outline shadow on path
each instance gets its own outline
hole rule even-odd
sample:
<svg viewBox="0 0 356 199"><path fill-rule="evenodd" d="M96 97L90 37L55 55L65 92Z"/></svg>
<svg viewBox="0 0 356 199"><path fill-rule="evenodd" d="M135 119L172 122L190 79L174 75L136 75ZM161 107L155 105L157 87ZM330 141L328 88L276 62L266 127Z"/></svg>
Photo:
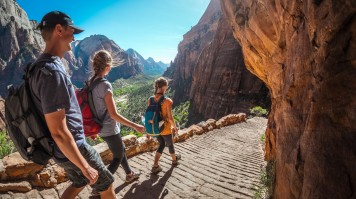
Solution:
<svg viewBox="0 0 356 199"><path fill-rule="evenodd" d="M160 179L158 175L152 174L151 173L150 179L144 181L140 184L135 184L131 186L131 187L124 196L123 198L128 199L146 198L150 198L154 199L163 198L168 194L168 190L164 189L166 183L170 177L173 171L174 167L171 167Z"/></svg>

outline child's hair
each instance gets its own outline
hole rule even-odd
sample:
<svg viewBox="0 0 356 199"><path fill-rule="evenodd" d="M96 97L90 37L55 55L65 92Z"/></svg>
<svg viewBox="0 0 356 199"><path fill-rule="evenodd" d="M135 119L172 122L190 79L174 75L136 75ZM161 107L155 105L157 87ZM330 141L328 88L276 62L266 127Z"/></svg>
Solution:
<svg viewBox="0 0 356 199"><path fill-rule="evenodd" d="M94 76L95 76L101 73L107 66L112 64L112 57L110 53L108 51L104 50L101 50L96 52L93 58L93 64Z"/></svg>
<svg viewBox="0 0 356 199"><path fill-rule="evenodd" d="M159 77L159 78L155 80L154 86L155 90L155 94L156 94L158 89L164 87L164 86L168 86L168 80L163 77Z"/></svg>

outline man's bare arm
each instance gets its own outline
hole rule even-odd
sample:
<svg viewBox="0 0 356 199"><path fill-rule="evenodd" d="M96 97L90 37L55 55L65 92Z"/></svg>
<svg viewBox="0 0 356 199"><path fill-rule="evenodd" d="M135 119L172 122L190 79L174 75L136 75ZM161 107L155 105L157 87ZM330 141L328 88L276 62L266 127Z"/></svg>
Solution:
<svg viewBox="0 0 356 199"><path fill-rule="evenodd" d="M45 119L47 123L48 127L55 142L66 157L74 164L78 167L89 180L91 184L95 183L98 177L97 171L90 166L81 154L78 148L72 135L68 129L66 123L66 118L64 109L58 111L46 114L45 115Z"/></svg>

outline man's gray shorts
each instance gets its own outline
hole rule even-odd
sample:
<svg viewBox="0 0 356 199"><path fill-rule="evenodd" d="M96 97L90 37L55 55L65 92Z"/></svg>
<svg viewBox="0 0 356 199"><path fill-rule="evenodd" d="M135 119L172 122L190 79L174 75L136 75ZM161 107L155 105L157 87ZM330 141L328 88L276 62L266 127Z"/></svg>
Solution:
<svg viewBox="0 0 356 199"><path fill-rule="evenodd" d="M93 188L99 192L107 190L114 180L113 176L103 163L100 156L96 150L92 147L86 143L83 143L81 147L79 147L79 149L84 158L86 159L90 166L98 171L99 177L95 184L91 185ZM85 177L79 168L71 162L69 161L65 161L67 162L58 162L58 165L64 168L69 178L72 182L74 187L79 188L84 186L88 184L89 180Z"/></svg>

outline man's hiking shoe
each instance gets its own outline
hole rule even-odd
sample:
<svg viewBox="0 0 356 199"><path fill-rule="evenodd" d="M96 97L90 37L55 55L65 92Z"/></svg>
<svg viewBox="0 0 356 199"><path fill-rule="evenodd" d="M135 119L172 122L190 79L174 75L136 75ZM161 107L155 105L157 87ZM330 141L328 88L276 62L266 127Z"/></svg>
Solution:
<svg viewBox="0 0 356 199"><path fill-rule="evenodd" d="M158 165L157 167L153 166L151 170L151 173L156 174L160 172L161 170L162 172L162 168Z"/></svg>
<svg viewBox="0 0 356 199"><path fill-rule="evenodd" d="M132 174L130 175L126 175L125 183L126 182L131 182L139 178L139 177L141 173L139 172L132 172Z"/></svg>
<svg viewBox="0 0 356 199"><path fill-rule="evenodd" d="M97 189L92 189L91 196L100 196L100 193L97 191L95 190Z"/></svg>
<svg viewBox="0 0 356 199"><path fill-rule="evenodd" d="M179 164L178 161L179 160L181 159L181 155L180 154L176 154L176 160L172 161L172 165L175 166Z"/></svg>

